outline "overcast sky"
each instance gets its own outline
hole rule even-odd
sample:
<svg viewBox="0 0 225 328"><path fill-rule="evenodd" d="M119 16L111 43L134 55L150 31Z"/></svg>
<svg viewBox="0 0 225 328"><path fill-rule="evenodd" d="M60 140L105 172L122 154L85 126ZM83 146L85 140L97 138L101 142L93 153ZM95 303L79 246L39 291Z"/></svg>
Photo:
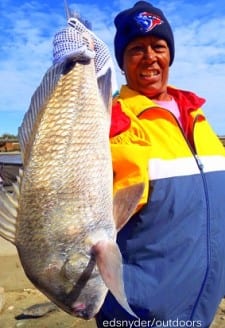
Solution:
<svg viewBox="0 0 225 328"><path fill-rule="evenodd" d="M17 130L28 107L32 94L42 79L43 75L52 63L52 42L54 34L61 28L65 26L64 0L47 0L43 1L1 0L0 5L0 129L0 135L7 133L17 134ZM180 88L194 91L200 96L206 98L207 102L203 109L217 134L225 136L225 1L201 0L169 0L164 1L150 1L154 5L162 9L169 20L174 32L176 49L174 62L170 71L170 83ZM118 12L133 5L136 1L99 1L78 0L74 2L69 0L70 6L92 22L93 31L109 46L113 55L113 39L115 31L113 23L113 19ZM117 77L119 85L123 82L123 77L117 68Z"/></svg>

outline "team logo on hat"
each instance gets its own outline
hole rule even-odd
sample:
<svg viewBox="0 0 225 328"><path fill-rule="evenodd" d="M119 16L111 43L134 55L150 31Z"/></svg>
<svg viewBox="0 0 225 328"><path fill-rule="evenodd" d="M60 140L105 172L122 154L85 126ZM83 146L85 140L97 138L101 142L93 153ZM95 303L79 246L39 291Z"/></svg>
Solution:
<svg viewBox="0 0 225 328"><path fill-rule="evenodd" d="M150 31L155 27L163 23L164 21L158 16L154 14L147 12L142 12L140 13L134 17L135 20L141 31L145 32L149 32Z"/></svg>

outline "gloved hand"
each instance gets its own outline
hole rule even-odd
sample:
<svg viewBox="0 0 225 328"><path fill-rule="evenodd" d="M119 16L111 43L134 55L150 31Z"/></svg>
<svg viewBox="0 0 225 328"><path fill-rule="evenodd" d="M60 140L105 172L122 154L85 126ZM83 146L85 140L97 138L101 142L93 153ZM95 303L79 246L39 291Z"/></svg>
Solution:
<svg viewBox="0 0 225 328"><path fill-rule="evenodd" d="M65 58L72 57L76 58L78 60L87 60L91 59L95 57L95 53L93 47L91 47L91 40L88 40L81 32L70 26L64 28L55 34L53 42L53 64L63 61Z"/></svg>
<svg viewBox="0 0 225 328"><path fill-rule="evenodd" d="M84 59L89 59L94 58L96 72L97 78L103 76L107 71L110 67L112 74L112 90L114 94L117 90L117 84L115 70L113 62L108 48L105 43L101 40L91 31L77 18L71 17L68 21L69 26L63 29L56 34L53 43L53 63L57 63L65 58L75 54L77 58Z"/></svg>

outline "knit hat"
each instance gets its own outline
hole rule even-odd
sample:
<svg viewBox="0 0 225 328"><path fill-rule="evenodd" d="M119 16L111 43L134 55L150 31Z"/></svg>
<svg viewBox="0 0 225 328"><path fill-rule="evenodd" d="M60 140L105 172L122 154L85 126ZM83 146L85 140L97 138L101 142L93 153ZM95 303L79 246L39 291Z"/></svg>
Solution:
<svg viewBox="0 0 225 328"><path fill-rule="evenodd" d="M141 36L150 35L158 37L164 39L167 43L169 48L170 54L170 65L172 64L174 57L174 39L172 30L170 25L163 13L160 9L155 7L151 4L145 1L139 1L131 8L123 11L118 14L115 18L114 22L117 30L114 41L115 56L118 64L121 69L123 68L123 57L124 51L126 47L131 41L137 37Z"/></svg>

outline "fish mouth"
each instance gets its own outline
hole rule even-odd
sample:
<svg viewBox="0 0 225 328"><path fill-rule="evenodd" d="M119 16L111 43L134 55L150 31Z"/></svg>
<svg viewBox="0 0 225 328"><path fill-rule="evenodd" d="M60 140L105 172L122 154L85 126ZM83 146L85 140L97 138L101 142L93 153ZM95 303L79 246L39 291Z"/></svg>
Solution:
<svg viewBox="0 0 225 328"><path fill-rule="evenodd" d="M88 310L85 304L83 303L78 303L74 305L72 310L72 314L76 317L77 317L87 320L89 320L94 317L93 316Z"/></svg>

